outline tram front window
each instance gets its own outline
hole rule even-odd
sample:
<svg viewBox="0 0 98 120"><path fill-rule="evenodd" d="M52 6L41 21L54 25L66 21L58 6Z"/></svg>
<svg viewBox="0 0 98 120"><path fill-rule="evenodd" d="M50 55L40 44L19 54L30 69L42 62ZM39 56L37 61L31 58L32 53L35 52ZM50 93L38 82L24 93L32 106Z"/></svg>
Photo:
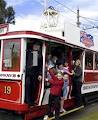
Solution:
<svg viewBox="0 0 98 120"><path fill-rule="evenodd" d="M20 71L20 50L21 52L20 47L21 49L20 44L20 40L18 39L14 39L12 40L4 40L3 43L3 55L2 66L2 70L7 71Z"/></svg>

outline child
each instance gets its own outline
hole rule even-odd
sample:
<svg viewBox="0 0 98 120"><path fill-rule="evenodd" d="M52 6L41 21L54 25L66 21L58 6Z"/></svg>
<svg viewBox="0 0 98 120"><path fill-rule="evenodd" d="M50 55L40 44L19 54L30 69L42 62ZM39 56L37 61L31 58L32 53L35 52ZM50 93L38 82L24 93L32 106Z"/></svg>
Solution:
<svg viewBox="0 0 98 120"><path fill-rule="evenodd" d="M71 72L69 71L69 67L67 62L65 62L64 65L62 63L58 63L57 67L57 71L60 72L70 75L73 75L73 71Z"/></svg>
<svg viewBox="0 0 98 120"><path fill-rule="evenodd" d="M68 62L66 62L65 61L64 66L63 70L64 68L64 73L67 73L69 75L73 75L73 70L71 73L69 70Z"/></svg>
<svg viewBox="0 0 98 120"><path fill-rule="evenodd" d="M69 83L69 78L68 74L64 74L63 78L64 80L64 84L62 90L61 105L60 113L61 112L65 112L67 111L63 108L64 104L64 100L67 99L67 87Z"/></svg>
<svg viewBox="0 0 98 120"><path fill-rule="evenodd" d="M60 112L65 112L64 107L63 109L64 101L65 97L67 100L67 96L69 92L69 75L74 75L72 74L74 73L69 71L69 67L67 62L66 61L64 65L61 63L58 64L58 71L62 72L64 75L63 79L64 77L64 83L62 91L61 103L61 107ZM72 98L70 96L69 94L69 98Z"/></svg>
<svg viewBox="0 0 98 120"><path fill-rule="evenodd" d="M67 87L67 93L66 95L70 100L71 98L72 85L72 84L70 80L69 79L71 78L68 78L69 82L67 83L69 83ZM65 62L64 66L64 70L65 72L63 73L68 74L68 77L72 76L74 73L73 69L71 73L69 70L68 62Z"/></svg>
<svg viewBox="0 0 98 120"><path fill-rule="evenodd" d="M47 114L44 118L44 120L47 120L49 118L47 117L51 115L52 104L53 106L54 104L55 115L55 119L58 120L59 120L60 106L61 93L64 82L62 73L61 72L56 74L55 76L52 70L53 69L49 69L49 72L52 78L53 79L49 80L50 85L51 85L50 89L49 102L49 107L48 116Z"/></svg>

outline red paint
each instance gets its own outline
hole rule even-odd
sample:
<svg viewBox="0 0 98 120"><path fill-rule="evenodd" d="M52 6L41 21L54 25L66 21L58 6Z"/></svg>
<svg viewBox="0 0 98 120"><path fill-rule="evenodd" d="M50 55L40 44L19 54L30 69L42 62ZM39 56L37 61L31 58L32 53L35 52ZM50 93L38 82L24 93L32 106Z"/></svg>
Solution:
<svg viewBox="0 0 98 120"><path fill-rule="evenodd" d="M96 72L97 73L93 72L85 72L84 77L84 81L87 82L98 82L98 73Z"/></svg>
<svg viewBox="0 0 98 120"><path fill-rule="evenodd" d="M12 81L8 82L10 81L4 81L0 80L0 100L2 100L12 102L21 103L22 92L21 89L21 81L17 81L11 82Z"/></svg>
<svg viewBox="0 0 98 120"><path fill-rule="evenodd" d="M12 102L4 101L0 100L0 110L1 108L4 109L11 110L19 112L24 112L29 110L27 109L29 109L27 104L21 104Z"/></svg>
<svg viewBox="0 0 98 120"><path fill-rule="evenodd" d="M47 35L43 33L31 31L16 31L14 32L8 32L7 34L1 35L0 36L4 37L7 36L5 37L10 36L17 35L21 35L22 38L24 34L25 35L35 35L40 36L44 38L50 39L50 41L57 41L63 43L65 43L65 40L55 37L51 36L52 35ZM13 38L14 38L14 37L13 36Z"/></svg>
<svg viewBox="0 0 98 120"><path fill-rule="evenodd" d="M38 117L43 116L47 113L48 107L47 105L42 105L44 106L35 106L30 108L29 110L25 115L25 120L30 120ZM75 106L75 99L73 98L71 99L69 99L65 101L64 109L65 107L67 110L71 108L74 108Z"/></svg>

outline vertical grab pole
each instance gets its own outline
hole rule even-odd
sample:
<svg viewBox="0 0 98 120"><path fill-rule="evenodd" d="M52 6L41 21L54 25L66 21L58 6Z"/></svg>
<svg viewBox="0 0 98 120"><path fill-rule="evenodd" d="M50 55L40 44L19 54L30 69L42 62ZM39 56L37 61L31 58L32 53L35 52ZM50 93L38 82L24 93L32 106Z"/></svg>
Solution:
<svg viewBox="0 0 98 120"><path fill-rule="evenodd" d="M39 104L37 105L41 105L42 100L44 92L44 85L45 73L45 62L46 50L46 46L44 41L42 48L42 51L43 61L42 74L42 86L41 93L39 101Z"/></svg>
<svg viewBox="0 0 98 120"><path fill-rule="evenodd" d="M82 77L82 81L84 81L84 76L85 64L85 49L82 54L83 58L83 64L82 62L83 66L82 65L83 72Z"/></svg>

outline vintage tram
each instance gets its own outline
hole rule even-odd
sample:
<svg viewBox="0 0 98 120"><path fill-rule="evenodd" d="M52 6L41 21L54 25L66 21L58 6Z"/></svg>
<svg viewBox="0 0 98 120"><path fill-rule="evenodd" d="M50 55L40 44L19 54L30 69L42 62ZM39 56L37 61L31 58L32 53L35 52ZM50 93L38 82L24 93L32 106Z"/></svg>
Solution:
<svg viewBox="0 0 98 120"><path fill-rule="evenodd" d="M82 77L83 81L82 90L81 88L84 104L87 104L89 102L94 101L98 99L98 46L98 42L93 40L93 36L90 35L83 31L80 33L80 29L73 26L69 27L69 31L63 30L55 33L51 30L52 31L42 32L38 32L30 30L15 30L15 25L14 27L13 25L13 29L10 30L10 25L6 24L4 25L0 25L0 109L8 110L9 111L13 111L22 115L24 120L29 120L42 117L46 114L48 107L47 105L48 103L49 88L45 86L46 70L45 66L47 59L47 57L50 53L60 59L65 58L66 62L67 60L69 65L70 70L72 70L72 61L78 59L80 59L82 63L82 67L83 73ZM70 95L70 99L69 97L65 100L64 108L65 108L69 111L75 109L76 101L75 97L71 95L71 93L73 86L71 77L70 76L69 89L68 96ZM38 75L42 75L42 79L40 82L38 79Z"/></svg>

